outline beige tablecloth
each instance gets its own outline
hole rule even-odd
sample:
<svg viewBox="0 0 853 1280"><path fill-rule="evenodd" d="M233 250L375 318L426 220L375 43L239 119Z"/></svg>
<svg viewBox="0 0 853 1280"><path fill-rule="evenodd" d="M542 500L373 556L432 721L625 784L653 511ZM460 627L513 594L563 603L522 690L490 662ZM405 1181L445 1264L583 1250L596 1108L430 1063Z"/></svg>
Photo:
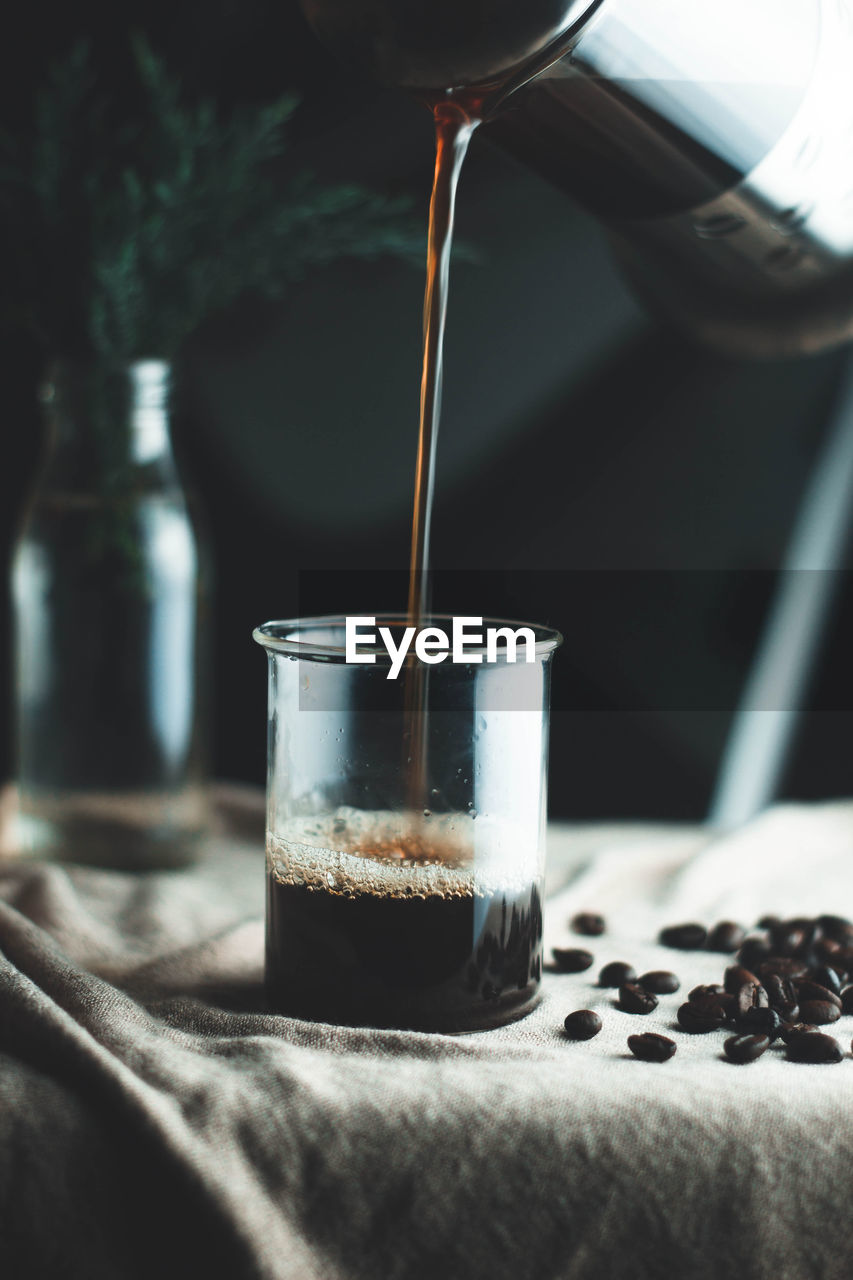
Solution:
<svg viewBox="0 0 853 1280"><path fill-rule="evenodd" d="M716 838L698 829L600 827L551 831L547 945L568 943L567 918L581 907L605 911L611 929L591 944L597 963L586 975L546 975L544 1001L529 1018L504 1030L459 1037L330 1028L267 1014L261 997L263 857L260 807L224 797L231 828L192 872L146 875L6 862L0 877L0 1276L122 1280L126 1277L292 1277L301 1280L643 1280L647 1277L848 1280L853 1273L853 1062L816 1067L789 1064L776 1048L746 1068L722 1060L720 1034L690 1038L672 1029L681 994L662 998L656 1014L640 1019L614 1009L613 994L592 986L599 965L611 959L678 970L688 987L720 977L724 957L664 951L652 942L662 922L733 917L749 922L762 913L853 912L853 803L778 808L734 836ZM674 1034L679 1053L665 1065L642 1064L627 1055L626 1036L641 1029ZM560 1033L564 1015L579 1006L599 1009L605 1031L587 1044L568 1043ZM853 1017L832 1029L848 1051Z"/></svg>

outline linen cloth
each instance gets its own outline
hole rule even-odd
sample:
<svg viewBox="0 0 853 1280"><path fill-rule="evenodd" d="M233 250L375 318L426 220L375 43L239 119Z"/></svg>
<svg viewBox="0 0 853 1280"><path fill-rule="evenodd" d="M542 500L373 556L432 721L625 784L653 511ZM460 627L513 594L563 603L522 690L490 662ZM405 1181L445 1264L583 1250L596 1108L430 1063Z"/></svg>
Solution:
<svg viewBox="0 0 853 1280"><path fill-rule="evenodd" d="M728 837L690 828L552 828L545 943L588 946L596 966L581 975L545 974L543 1003L529 1017L505 1029L459 1036L343 1029L270 1015L262 998L263 833L261 800L234 804L234 792L224 807L230 825L190 872L138 874L5 861L0 873L0 1276L122 1280L126 1277L258 1277L279 1280L599 1280L733 1277L832 1280L853 1276L853 1064L794 1066L775 1048L747 1067L721 1058L722 1033L691 1038L675 1029L674 1012L693 984L720 979L726 957L668 951L653 942L662 923L853 911L853 803L777 808ZM679 972L683 987L648 1018L623 1014L594 982L600 965L614 958ZM674 1036L678 1054L666 1064L644 1064L628 1055L626 1036L650 1029ZM582 1006L599 1010L605 1030L589 1043L569 1043L561 1033L564 1014ZM609 930L601 939L571 941L566 922L580 908L605 912ZM853 1017L829 1029L849 1052Z"/></svg>

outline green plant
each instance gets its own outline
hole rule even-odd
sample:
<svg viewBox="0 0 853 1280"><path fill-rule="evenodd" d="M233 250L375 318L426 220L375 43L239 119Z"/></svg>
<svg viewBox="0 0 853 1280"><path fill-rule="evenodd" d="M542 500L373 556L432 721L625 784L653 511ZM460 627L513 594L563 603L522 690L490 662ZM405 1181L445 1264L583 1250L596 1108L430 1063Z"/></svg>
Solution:
<svg viewBox="0 0 853 1280"><path fill-rule="evenodd" d="M282 180L287 125L298 104L293 94L270 105L237 109L225 116L212 101L183 102L179 85L143 40L133 43L135 109L128 114L100 89L88 47L79 46L51 71L36 100L32 129L25 134L0 138L0 324L29 330L52 356L122 361L149 356L171 357L201 321L247 292L275 298L309 269L344 256L369 258L388 253L423 262L424 236L405 199L389 198L356 185L324 185L306 172Z"/></svg>

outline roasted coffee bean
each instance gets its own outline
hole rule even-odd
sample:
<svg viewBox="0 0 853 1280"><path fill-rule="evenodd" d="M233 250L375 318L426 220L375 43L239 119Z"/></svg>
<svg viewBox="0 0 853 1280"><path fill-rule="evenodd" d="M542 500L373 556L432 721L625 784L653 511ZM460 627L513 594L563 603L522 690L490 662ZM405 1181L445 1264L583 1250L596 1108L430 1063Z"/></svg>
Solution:
<svg viewBox="0 0 853 1280"><path fill-rule="evenodd" d="M801 916L799 917L792 917L782 922L785 926L792 929L797 928L805 932L815 929L821 930L817 918L809 916Z"/></svg>
<svg viewBox="0 0 853 1280"><path fill-rule="evenodd" d="M803 1021L817 1025L825 1025L837 1021L841 1015L841 1009L835 1004L825 1001L809 1000L800 1004L800 1015Z"/></svg>
<svg viewBox="0 0 853 1280"><path fill-rule="evenodd" d="M841 998L833 992L813 981L805 980L797 983L798 999L802 1002L817 1001L835 1004L839 1009L843 1008Z"/></svg>
<svg viewBox="0 0 853 1280"><path fill-rule="evenodd" d="M853 922L843 916L831 915L822 915L817 918L817 922L820 926L825 937L832 940L848 946L853 942Z"/></svg>
<svg viewBox="0 0 853 1280"><path fill-rule="evenodd" d="M812 922L811 928L806 930L804 940L797 954L803 958L810 966L815 966L819 963L817 955L816 949L822 938L822 931L816 922Z"/></svg>
<svg viewBox="0 0 853 1280"><path fill-rule="evenodd" d="M669 971L650 971L639 978L639 984L647 990L657 994L672 994L680 989L680 981L676 974Z"/></svg>
<svg viewBox="0 0 853 1280"><path fill-rule="evenodd" d="M778 1007L777 1011L783 1023L793 1024L799 1022L801 1018L800 1006L796 1003L786 1002Z"/></svg>
<svg viewBox="0 0 853 1280"><path fill-rule="evenodd" d="M552 954L555 968L562 973L577 973L582 972L590 968L594 962L594 957L589 951L578 949L552 948Z"/></svg>
<svg viewBox="0 0 853 1280"><path fill-rule="evenodd" d="M628 1046L634 1056L643 1061L659 1063L669 1060L676 1053L677 1045L671 1038L655 1033L643 1033L634 1035L628 1037Z"/></svg>
<svg viewBox="0 0 853 1280"><path fill-rule="evenodd" d="M806 945L809 937L808 930L803 921L797 920L783 922L772 929L771 934L774 953L786 957L792 957Z"/></svg>
<svg viewBox="0 0 853 1280"><path fill-rule="evenodd" d="M762 984L767 992L770 1007L775 1008L785 1001L786 997L785 989L787 984L792 999L795 993L789 979L784 979L775 973L769 973L762 978Z"/></svg>
<svg viewBox="0 0 853 1280"><path fill-rule="evenodd" d="M720 984L699 985L692 989L688 996L688 1001L696 1007L698 1011L713 1009L715 1014L720 1014L724 1019L728 1019L734 1013L735 997L727 992Z"/></svg>
<svg viewBox="0 0 853 1280"><path fill-rule="evenodd" d="M740 987L735 998L735 1016L739 1018L753 1008L769 1007L769 1000L766 990L759 982L747 982Z"/></svg>
<svg viewBox="0 0 853 1280"><path fill-rule="evenodd" d="M757 1035L766 1036L771 1043L780 1035L782 1021L777 1011L771 1008L752 1008L737 1019L737 1030L744 1035Z"/></svg>
<svg viewBox="0 0 853 1280"><path fill-rule="evenodd" d="M683 1030L691 1034L705 1034L719 1029L723 1024L725 1020L722 1010L718 1007L716 1011L707 1010L703 1011L697 1009L694 1003L688 1002L680 1006L677 1013L678 1021Z"/></svg>
<svg viewBox="0 0 853 1280"><path fill-rule="evenodd" d="M778 1010L795 1005L797 1001L797 994L794 986L790 979L771 973L764 979L762 984L767 992L770 1007Z"/></svg>
<svg viewBox="0 0 853 1280"><path fill-rule="evenodd" d="M763 960L772 954L772 948L767 938L761 935L750 935L745 941L738 953L738 959L741 965L751 970L756 970Z"/></svg>
<svg viewBox="0 0 853 1280"><path fill-rule="evenodd" d="M586 936L595 937L603 935L606 929L606 923L604 917L596 913L590 912L582 912L575 915L570 922L570 927L575 933Z"/></svg>
<svg viewBox="0 0 853 1280"><path fill-rule="evenodd" d="M741 947L746 937L746 931L739 925L730 921L721 921L711 930L707 938L707 948L712 951L724 953L733 953Z"/></svg>
<svg viewBox="0 0 853 1280"><path fill-rule="evenodd" d="M724 988L726 992L736 995L744 984L752 983L759 986L759 979L756 974L741 965L734 965L726 968L724 976Z"/></svg>
<svg viewBox="0 0 853 1280"><path fill-rule="evenodd" d="M725 993L721 994L709 992L710 993L691 993L688 1002L697 1016L705 1016L725 1020L730 1011L734 999Z"/></svg>
<svg viewBox="0 0 853 1280"><path fill-rule="evenodd" d="M592 1010L577 1010L566 1017L564 1021L565 1032L568 1038L583 1041L591 1039L601 1031L603 1024L599 1015Z"/></svg>
<svg viewBox="0 0 853 1280"><path fill-rule="evenodd" d="M840 1062L843 1056L840 1046L834 1038L825 1034L817 1032L808 1034L796 1036L789 1040L787 1046L787 1059L794 1062L818 1064Z"/></svg>
<svg viewBox="0 0 853 1280"><path fill-rule="evenodd" d="M598 985L602 987L619 987L627 983L636 982L636 972L632 966L624 962L613 961L607 964L601 969L598 980Z"/></svg>
<svg viewBox="0 0 853 1280"><path fill-rule="evenodd" d="M656 996L642 987L637 983L626 983L620 987L619 992L618 1006L622 1011L633 1014L646 1015L651 1013L658 1007L658 1000Z"/></svg>
<svg viewBox="0 0 853 1280"><path fill-rule="evenodd" d="M798 1023L784 1024L780 1030L780 1036L784 1043L788 1044L790 1040L798 1036L808 1034L817 1033L818 1029L815 1025L806 1023L796 1022Z"/></svg>
<svg viewBox="0 0 853 1280"><path fill-rule="evenodd" d="M814 951L816 959L819 964L825 964L834 967L834 963L836 959L842 951L842 947L840 943L830 938L822 938L815 945Z"/></svg>
<svg viewBox="0 0 853 1280"><path fill-rule="evenodd" d="M834 968L827 965L823 965L815 968L812 972L811 977L813 981L831 992L838 997L841 993L842 985L838 975Z"/></svg>
<svg viewBox="0 0 853 1280"><path fill-rule="evenodd" d="M702 984L693 988L689 994L687 999L692 1000L701 995L722 995L726 993L726 988L721 984Z"/></svg>
<svg viewBox="0 0 853 1280"><path fill-rule="evenodd" d="M684 950L698 950L704 946L707 938L707 930L700 924L688 923L663 928L659 935L659 941L661 945L675 949Z"/></svg>
<svg viewBox="0 0 853 1280"><path fill-rule="evenodd" d="M728 1038L724 1044L724 1051L727 1058L733 1063L744 1064L754 1061L768 1049L770 1041L766 1035L758 1034L742 1034Z"/></svg>
<svg viewBox="0 0 853 1280"><path fill-rule="evenodd" d="M762 916L757 922L758 929L768 930L779 926L782 922L779 916L770 914Z"/></svg>
<svg viewBox="0 0 853 1280"><path fill-rule="evenodd" d="M844 987L841 994L842 1006L842 1011L846 1014L853 1014L853 985Z"/></svg>

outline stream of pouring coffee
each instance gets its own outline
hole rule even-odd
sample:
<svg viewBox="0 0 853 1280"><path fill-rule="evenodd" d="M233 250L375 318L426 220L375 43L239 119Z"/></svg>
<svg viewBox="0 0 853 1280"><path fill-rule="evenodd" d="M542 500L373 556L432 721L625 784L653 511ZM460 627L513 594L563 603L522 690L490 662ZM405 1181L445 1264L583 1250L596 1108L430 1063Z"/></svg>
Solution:
<svg viewBox="0 0 853 1280"><path fill-rule="evenodd" d="M436 451L440 415L444 341L456 195L460 172L473 134L480 122L454 101L440 101L433 108L436 131L436 160L430 208L427 271L423 321L424 341L409 580L407 624L419 628L430 607L428 585L430 529L433 501ZM407 735L407 755L410 808L416 812L425 808L427 785L426 736L427 730L426 699L427 668L420 662L407 665L405 694Z"/></svg>
<svg viewBox="0 0 853 1280"><path fill-rule="evenodd" d="M471 118L455 103L438 104L434 110L436 129L436 159L429 218L428 259L423 321L424 343L410 564L408 611L409 625L416 625L428 610L427 588L430 528L433 498L436 449L440 414L444 339L456 195L459 177L471 138L480 120Z"/></svg>

